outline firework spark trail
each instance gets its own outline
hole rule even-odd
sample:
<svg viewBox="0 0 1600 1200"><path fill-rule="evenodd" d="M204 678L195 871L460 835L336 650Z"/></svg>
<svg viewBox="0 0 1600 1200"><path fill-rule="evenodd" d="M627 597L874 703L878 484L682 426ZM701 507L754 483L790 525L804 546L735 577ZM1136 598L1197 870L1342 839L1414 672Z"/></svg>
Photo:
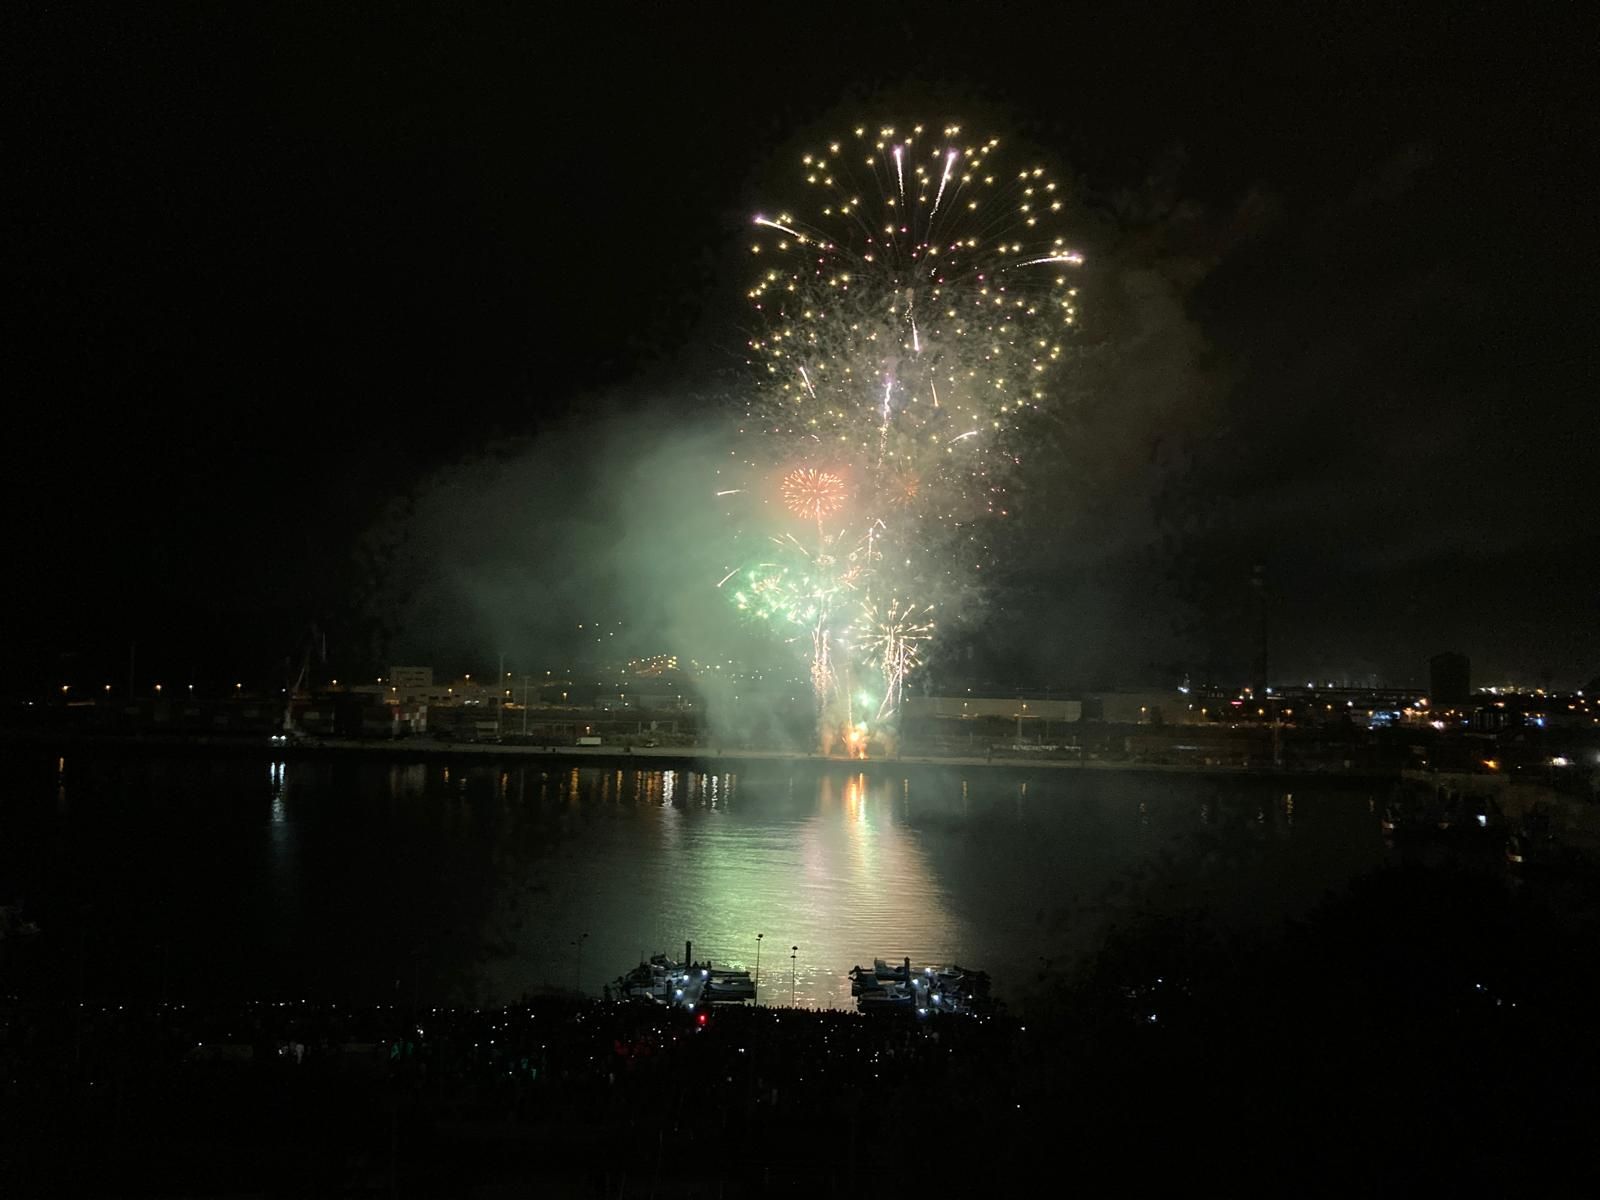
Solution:
<svg viewBox="0 0 1600 1200"><path fill-rule="evenodd" d="M939 188L929 217L936 215L950 177L952 168L958 156L958 151L951 149L946 155L944 171L941 177Z"/></svg>
<svg viewBox="0 0 1600 1200"><path fill-rule="evenodd" d="M1081 265L1083 259L1080 253L1063 254L1044 256L1013 265L1010 269L1015 269L1049 263L1056 263L1072 265Z"/></svg>
<svg viewBox="0 0 1600 1200"><path fill-rule="evenodd" d="M891 402L894 383L893 376L885 378L883 397L881 407L881 416L877 454L874 466L881 467L887 448L892 411Z"/></svg>
<svg viewBox="0 0 1600 1200"><path fill-rule="evenodd" d="M790 235L800 241L804 242L804 236L795 230L777 222L771 221L758 216L755 220L755 224L772 228Z"/></svg>
<svg viewBox="0 0 1600 1200"><path fill-rule="evenodd" d="M1076 294L1068 273L1083 260L1064 234L1064 192L1040 166L1002 168L998 139L974 140L954 126L864 127L801 160L815 201L753 223L777 234L750 247L764 267L747 292L762 322L748 346L762 376L752 396L748 427L764 431L747 464L758 475L773 472L783 478L784 513L815 528L810 547L787 531L775 537L783 562L756 564L731 591L739 608L795 631L807 643L822 740L863 746L871 730L857 722L855 685L877 676L883 694L861 708L882 731L893 732L908 676L920 665L939 608L968 587L986 552L983 523L1007 514L1007 482L1018 467L1027 415L1055 399L1053 384L1076 320ZM824 524L837 516L864 533L857 545Z"/></svg>

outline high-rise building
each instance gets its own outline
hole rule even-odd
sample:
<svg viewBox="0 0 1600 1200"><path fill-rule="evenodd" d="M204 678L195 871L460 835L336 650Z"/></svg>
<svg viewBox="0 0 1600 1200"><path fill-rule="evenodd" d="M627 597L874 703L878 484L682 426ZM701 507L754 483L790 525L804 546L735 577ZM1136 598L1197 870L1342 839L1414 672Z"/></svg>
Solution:
<svg viewBox="0 0 1600 1200"><path fill-rule="evenodd" d="M1254 600L1255 616L1259 632L1259 645L1252 664L1251 677L1253 693L1258 696L1266 696L1270 685L1270 600L1265 565L1257 564L1252 569L1251 584Z"/></svg>
<svg viewBox="0 0 1600 1200"><path fill-rule="evenodd" d="M1467 656L1452 652L1445 652L1433 656L1429 661L1430 675L1430 701L1436 708L1464 706L1470 698L1470 662Z"/></svg>

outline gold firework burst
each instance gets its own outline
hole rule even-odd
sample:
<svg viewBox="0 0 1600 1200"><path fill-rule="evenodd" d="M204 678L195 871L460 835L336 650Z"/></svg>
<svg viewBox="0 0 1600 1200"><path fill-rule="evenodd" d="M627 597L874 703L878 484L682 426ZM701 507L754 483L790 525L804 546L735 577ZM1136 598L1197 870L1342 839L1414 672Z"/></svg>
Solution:
<svg viewBox="0 0 1600 1200"><path fill-rule="evenodd" d="M846 498L845 480L838 474L809 467L794 468L782 480L782 492L784 503L791 513L803 519L821 521L833 516L843 508Z"/></svg>

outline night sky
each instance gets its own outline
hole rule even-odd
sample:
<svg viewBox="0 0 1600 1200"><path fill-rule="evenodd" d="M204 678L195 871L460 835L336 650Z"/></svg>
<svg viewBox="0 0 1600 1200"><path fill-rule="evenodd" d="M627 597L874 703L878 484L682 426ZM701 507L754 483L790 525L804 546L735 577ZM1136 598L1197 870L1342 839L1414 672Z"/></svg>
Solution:
<svg viewBox="0 0 1600 1200"><path fill-rule="evenodd" d="M1068 5L1039 5L1035 17L937 5L799 9L764 18L759 6L658 6L547 16L521 10L17 4L0 16L5 114L8 624L1 689L124 679L131 640L152 673L265 680L319 622L351 670L384 661L354 597L370 589L369 530L446 467L578 431L597 413L657 429L698 418L688 398L737 383L744 280L740 234L793 147L865 113L964 118L1048 150L1072 174L1083 212L1086 357L1057 452L1032 462L1016 554L971 669L1039 681L1145 682L1186 670L1237 682L1253 654L1251 570L1269 581L1274 674L1422 679L1427 655L1450 648L1473 656L1475 679L1577 686L1600 673L1600 505L1597 496L1593 20L1584 7L1407 6L1403 25L1335 5L1161 6L1079 19ZM449 671L456 642L413 627L398 642ZM573 464L558 503L583 504L585 471Z"/></svg>

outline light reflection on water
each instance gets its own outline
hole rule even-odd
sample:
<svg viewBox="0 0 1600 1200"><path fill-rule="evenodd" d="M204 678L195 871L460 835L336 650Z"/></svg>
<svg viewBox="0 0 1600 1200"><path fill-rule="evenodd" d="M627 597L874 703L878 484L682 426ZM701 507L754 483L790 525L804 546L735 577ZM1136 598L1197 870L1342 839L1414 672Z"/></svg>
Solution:
<svg viewBox="0 0 1600 1200"><path fill-rule="evenodd" d="M660 950L680 956L685 939L694 941L694 957L753 969L757 932L800 950L775 976L772 962L763 963L762 999L788 1004L791 993L799 1004L842 1005L849 1001L845 971L878 955L910 955L919 961L943 960L973 940L936 881L917 833L893 819L890 809L898 780L873 785L860 775L819 779L811 811L767 810L758 795L748 810L738 776L714 774L689 778L689 804L659 803L659 842L652 844L648 828L625 822L606 825L590 843L595 857L565 886L557 887L578 922L591 932L595 961L607 961L612 978L646 953ZM528 969L515 957L501 966L501 987ZM533 925L542 896L529 901L526 918ZM591 988L603 981L598 967Z"/></svg>
<svg viewBox="0 0 1600 1200"><path fill-rule="evenodd" d="M848 1007L847 969L876 957L986 968L1003 996L1026 992L1043 958L1065 963L1092 950L1107 921L1149 901L1158 884L1238 920L1288 912L1376 862L1383 851L1369 794L1319 782L1288 793L1263 781L1108 773L809 770L742 764L740 772L335 761L112 760L70 758L39 765L37 789L17 788L1 802L0 883L25 890L40 922L70 935L76 912L90 913L91 974L106 992L147 986L148 905L159 905L172 948L174 987L250 996L311 994L375 1001L417 991L436 1000L502 1001L533 990L579 986L591 994L650 952L679 955L692 939L696 958L754 969L758 934L765 934L760 984L765 1002Z"/></svg>
<svg viewBox="0 0 1600 1200"><path fill-rule="evenodd" d="M582 986L592 992L650 952L680 957L690 939L695 958L754 970L758 932L780 947L799 946L790 963L762 963L761 996L765 1002L849 1007L848 968L876 957L977 966L1020 988L1028 984L1042 958L1060 959L1101 929L1104 890L1159 855L1182 854L1189 830L1200 833L1230 820L1235 832L1257 816L1256 787L1234 787L1237 797L1207 781L1101 776L1088 789L1075 781L827 773L813 779L783 775L642 771L625 778L588 774L569 781L572 798L602 806L578 831L582 849L570 855L536 853L503 880L484 938L504 951L483 965L486 994L501 998L540 983L561 986L571 968L561 962L573 930L589 933ZM1242 910L1306 899L1375 861L1379 843L1363 800L1330 789L1319 814L1322 837L1312 853L1272 867L1265 895L1257 872L1242 886ZM1292 802L1279 804L1265 858L1285 844L1294 816ZM1263 821L1274 804L1262 800Z"/></svg>

